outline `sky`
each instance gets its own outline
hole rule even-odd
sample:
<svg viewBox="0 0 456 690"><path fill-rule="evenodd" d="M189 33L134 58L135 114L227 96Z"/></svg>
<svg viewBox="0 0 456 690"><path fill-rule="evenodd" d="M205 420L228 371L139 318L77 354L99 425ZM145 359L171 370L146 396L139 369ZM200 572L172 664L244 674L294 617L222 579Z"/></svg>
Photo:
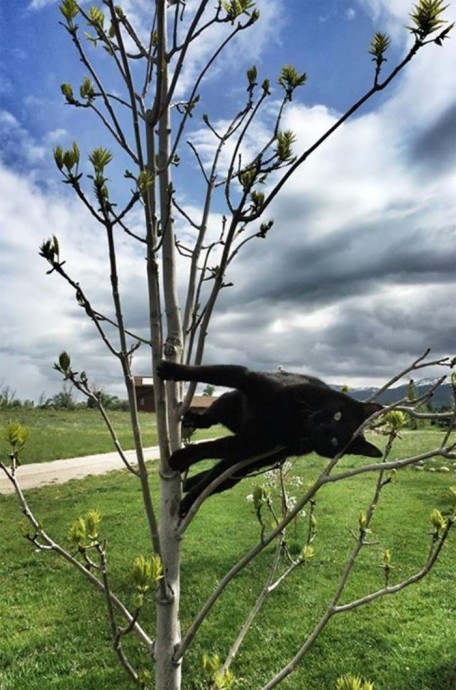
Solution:
<svg viewBox="0 0 456 690"><path fill-rule="evenodd" d="M284 369L313 374L329 382L352 386L381 385L430 348L433 359L456 354L456 229L456 93L454 81L456 39L424 48L388 89L378 94L295 172L261 220L275 219L267 238L247 244L230 267L226 279L234 285L223 290L208 333L204 362L236 363L262 370ZM69 146L76 140L85 157L94 146L104 145L115 153L109 168L112 196L124 201L130 188L123 175L128 164L91 112L66 106L59 84L71 81L76 89L85 75L54 0L0 1L0 389L7 386L21 399L47 398L62 389L62 379L52 366L63 350L70 352L74 369L86 371L93 386L125 398L119 364L111 359L70 288L55 274L49 275L37 248L44 239L57 234L68 271L84 288L97 310L112 315L105 236L59 175L51 153L56 145ZM282 125L296 133L295 152L303 151L344 113L372 84L374 68L368 50L373 31L386 31L391 39L386 71L405 55L411 39L405 27L412 4L405 0L257 0L262 18L227 49L204 81L187 136L197 147L204 165L210 160L215 141L202 120L206 112L218 128L232 116L246 96L246 70L256 64L260 81L270 77L272 96L246 140L244 155L248 157L267 136L281 93L276 79L283 64L292 64L309 79L287 108ZM119 238L121 286L124 311L129 328L145 337L147 333L144 250L125 236ZM184 144L174 178L180 205L194 218L201 213L203 185L197 164ZM184 100L203 64L224 34L220 26L191 47L175 99ZM153 0L124 0L121 4L142 37L146 35ZM113 93L122 93L108 58L100 49L87 49ZM218 237L224 207L221 196L216 198L209 220L209 237ZM134 374L150 376L149 354L142 346L133 358ZM176 235L185 245L194 239L193 230L183 218L176 218ZM188 263L179 256L179 292L184 296ZM187 0L184 23L190 19L198 0ZM140 233L141 215L138 208L130 219ZM450 21L456 20L456 1L444 13Z"/></svg>

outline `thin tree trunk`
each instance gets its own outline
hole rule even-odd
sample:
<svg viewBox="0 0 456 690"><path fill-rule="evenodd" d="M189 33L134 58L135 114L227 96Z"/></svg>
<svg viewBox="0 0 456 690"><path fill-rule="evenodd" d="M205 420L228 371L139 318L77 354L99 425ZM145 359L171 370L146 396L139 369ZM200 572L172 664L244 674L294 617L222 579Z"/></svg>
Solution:
<svg viewBox="0 0 456 690"><path fill-rule="evenodd" d="M166 590L166 596L157 598L157 625L155 655L156 666L155 685L156 690L181 690L181 660L174 662L174 654L180 643L181 637L179 617L180 587L180 537L178 533L179 507L181 490L179 474L170 470L168 463L169 453L168 447L161 459L160 524L160 540ZM165 305L167 334L165 344L165 355L174 360L180 360L182 349L182 331L176 284L176 263L171 198L172 191L169 160L170 152L170 111L168 101L168 67L166 55L167 35L165 0L157 0L157 29L160 40L158 51L159 89L156 114L158 118L158 136L157 177L162 239L163 279L163 292ZM179 389L175 383L167 384L167 421L171 451L180 446L180 426L178 421ZM154 366L158 358L162 353L155 353Z"/></svg>

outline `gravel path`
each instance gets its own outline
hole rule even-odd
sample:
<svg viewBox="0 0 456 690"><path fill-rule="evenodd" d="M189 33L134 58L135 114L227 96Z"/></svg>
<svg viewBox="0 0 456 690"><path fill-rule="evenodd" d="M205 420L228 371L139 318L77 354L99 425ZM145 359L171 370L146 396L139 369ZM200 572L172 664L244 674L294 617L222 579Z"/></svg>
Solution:
<svg viewBox="0 0 456 690"><path fill-rule="evenodd" d="M114 470L121 469L125 467L117 452L110 452L69 459L22 465L17 468L17 475L22 489L36 488L52 484L60 484L73 479L80 479L90 475L98 475ZM15 489L4 473L0 468L0 493L12 493ZM159 446L144 448L146 460L150 460L159 458ZM135 451L126 451L125 454L130 463L135 464Z"/></svg>

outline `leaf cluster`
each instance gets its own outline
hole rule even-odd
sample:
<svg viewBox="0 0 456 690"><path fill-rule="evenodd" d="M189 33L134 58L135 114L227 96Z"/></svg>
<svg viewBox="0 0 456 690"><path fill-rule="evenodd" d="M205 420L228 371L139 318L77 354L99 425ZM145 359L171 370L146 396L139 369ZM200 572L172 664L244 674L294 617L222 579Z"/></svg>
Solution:
<svg viewBox="0 0 456 690"><path fill-rule="evenodd" d="M253 23L259 19L259 12L255 7L255 2L252 0L225 0L221 3L223 8L226 13L226 19L232 23L243 14L246 14L250 16L250 22Z"/></svg>
<svg viewBox="0 0 456 690"><path fill-rule="evenodd" d="M297 87L304 86L307 81L307 75L305 72L300 74L292 65L287 64L283 66L279 77L278 82L285 91L287 100L292 100L293 94Z"/></svg>
<svg viewBox="0 0 456 690"><path fill-rule="evenodd" d="M233 687L235 680L234 673L229 669L223 669L221 663L220 656L217 654L209 655L205 653L202 658L202 666L204 675L214 686L218 690L229 690Z"/></svg>
<svg viewBox="0 0 456 690"><path fill-rule="evenodd" d="M18 454L22 451L25 446L29 433L26 427L17 422L11 422L6 425L5 434L5 439L11 447L12 453L15 457L17 459Z"/></svg>
<svg viewBox="0 0 456 690"><path fill-rule="evenodd" d="M101 521L101 514L96 510L90 510L87 513L85 518L81 517L76 520L69 529L68 536L70 540L78 549L83 550L87 549L96 545L99 543L99 528Z"/></svg>
<svg viewBox="0 0 456 690"><path fill-rule="evenodd" d="M376 62L377 67L380 68L382 63L386 61L385 54L391 42L389 37L386 33L376 32L373 37L371 43L369 50L369 53L373 56L372 60Z"/></svg>
<svg viewBox="0 0 456 690"><path fill-rule="evenodd" d="M442 18L442 14L449 6L444 4L442 0L421 0L414 6L410 16L412 24L406 28L421 42L428 38L432 34L441 29L448 22ZM451 25L435 40L441 46L442 39L446 38L453 25Z"/></svg>
<svg viewBox="0 0 456 690"><path fill-rule="evenodd" d="M364 680L358 676L355 676L351 674L346 674L337 678L336 686L336 690L374 690L374 685L371 681Z"/></svg>
<svg viewBox="0 0 456 690"><path fill-rule="evenodd" d="M136 592L134 602L135 608L139 608L143 605L144 596L154 584L158 583L163 577L163 564L161 558L157 554L153 554L149 559L140 554L134 561L131 575L134 583Z"/></svg>

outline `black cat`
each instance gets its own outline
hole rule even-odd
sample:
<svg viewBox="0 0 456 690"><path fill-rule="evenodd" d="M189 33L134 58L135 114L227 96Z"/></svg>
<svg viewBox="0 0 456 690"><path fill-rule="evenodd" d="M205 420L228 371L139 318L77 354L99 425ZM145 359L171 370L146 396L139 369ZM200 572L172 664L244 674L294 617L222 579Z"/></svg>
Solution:
<svg viewBox="0 0 456 690"><path fill-rule="evenodd" d="M254 372L244 367L235 365L189 366L163 361L158 366L158 373L163 380L194 381L236 389L222 395L202 414L187 412L183 420L184 425L204 429L220 422L234 434L230 436L187 446L175 451L170 458L170 468L184 472L195 463L208 458L221 459L212 469L199 473L185 481L183 489L186 494L181 503L181 515L185 515L203 490L225 471L241 460L267 453L267 457L254 460L235 475L223 480L212 493L221 492L232 487L250 473L283 462L287 457L304 455L314 451L321 456L331 458L341 452L380 458L383 453L360 434L350 442L357 428L374 413L382 409L378 403L362 403L332 389L318 378L284 372L270 373Z"/></svg>

